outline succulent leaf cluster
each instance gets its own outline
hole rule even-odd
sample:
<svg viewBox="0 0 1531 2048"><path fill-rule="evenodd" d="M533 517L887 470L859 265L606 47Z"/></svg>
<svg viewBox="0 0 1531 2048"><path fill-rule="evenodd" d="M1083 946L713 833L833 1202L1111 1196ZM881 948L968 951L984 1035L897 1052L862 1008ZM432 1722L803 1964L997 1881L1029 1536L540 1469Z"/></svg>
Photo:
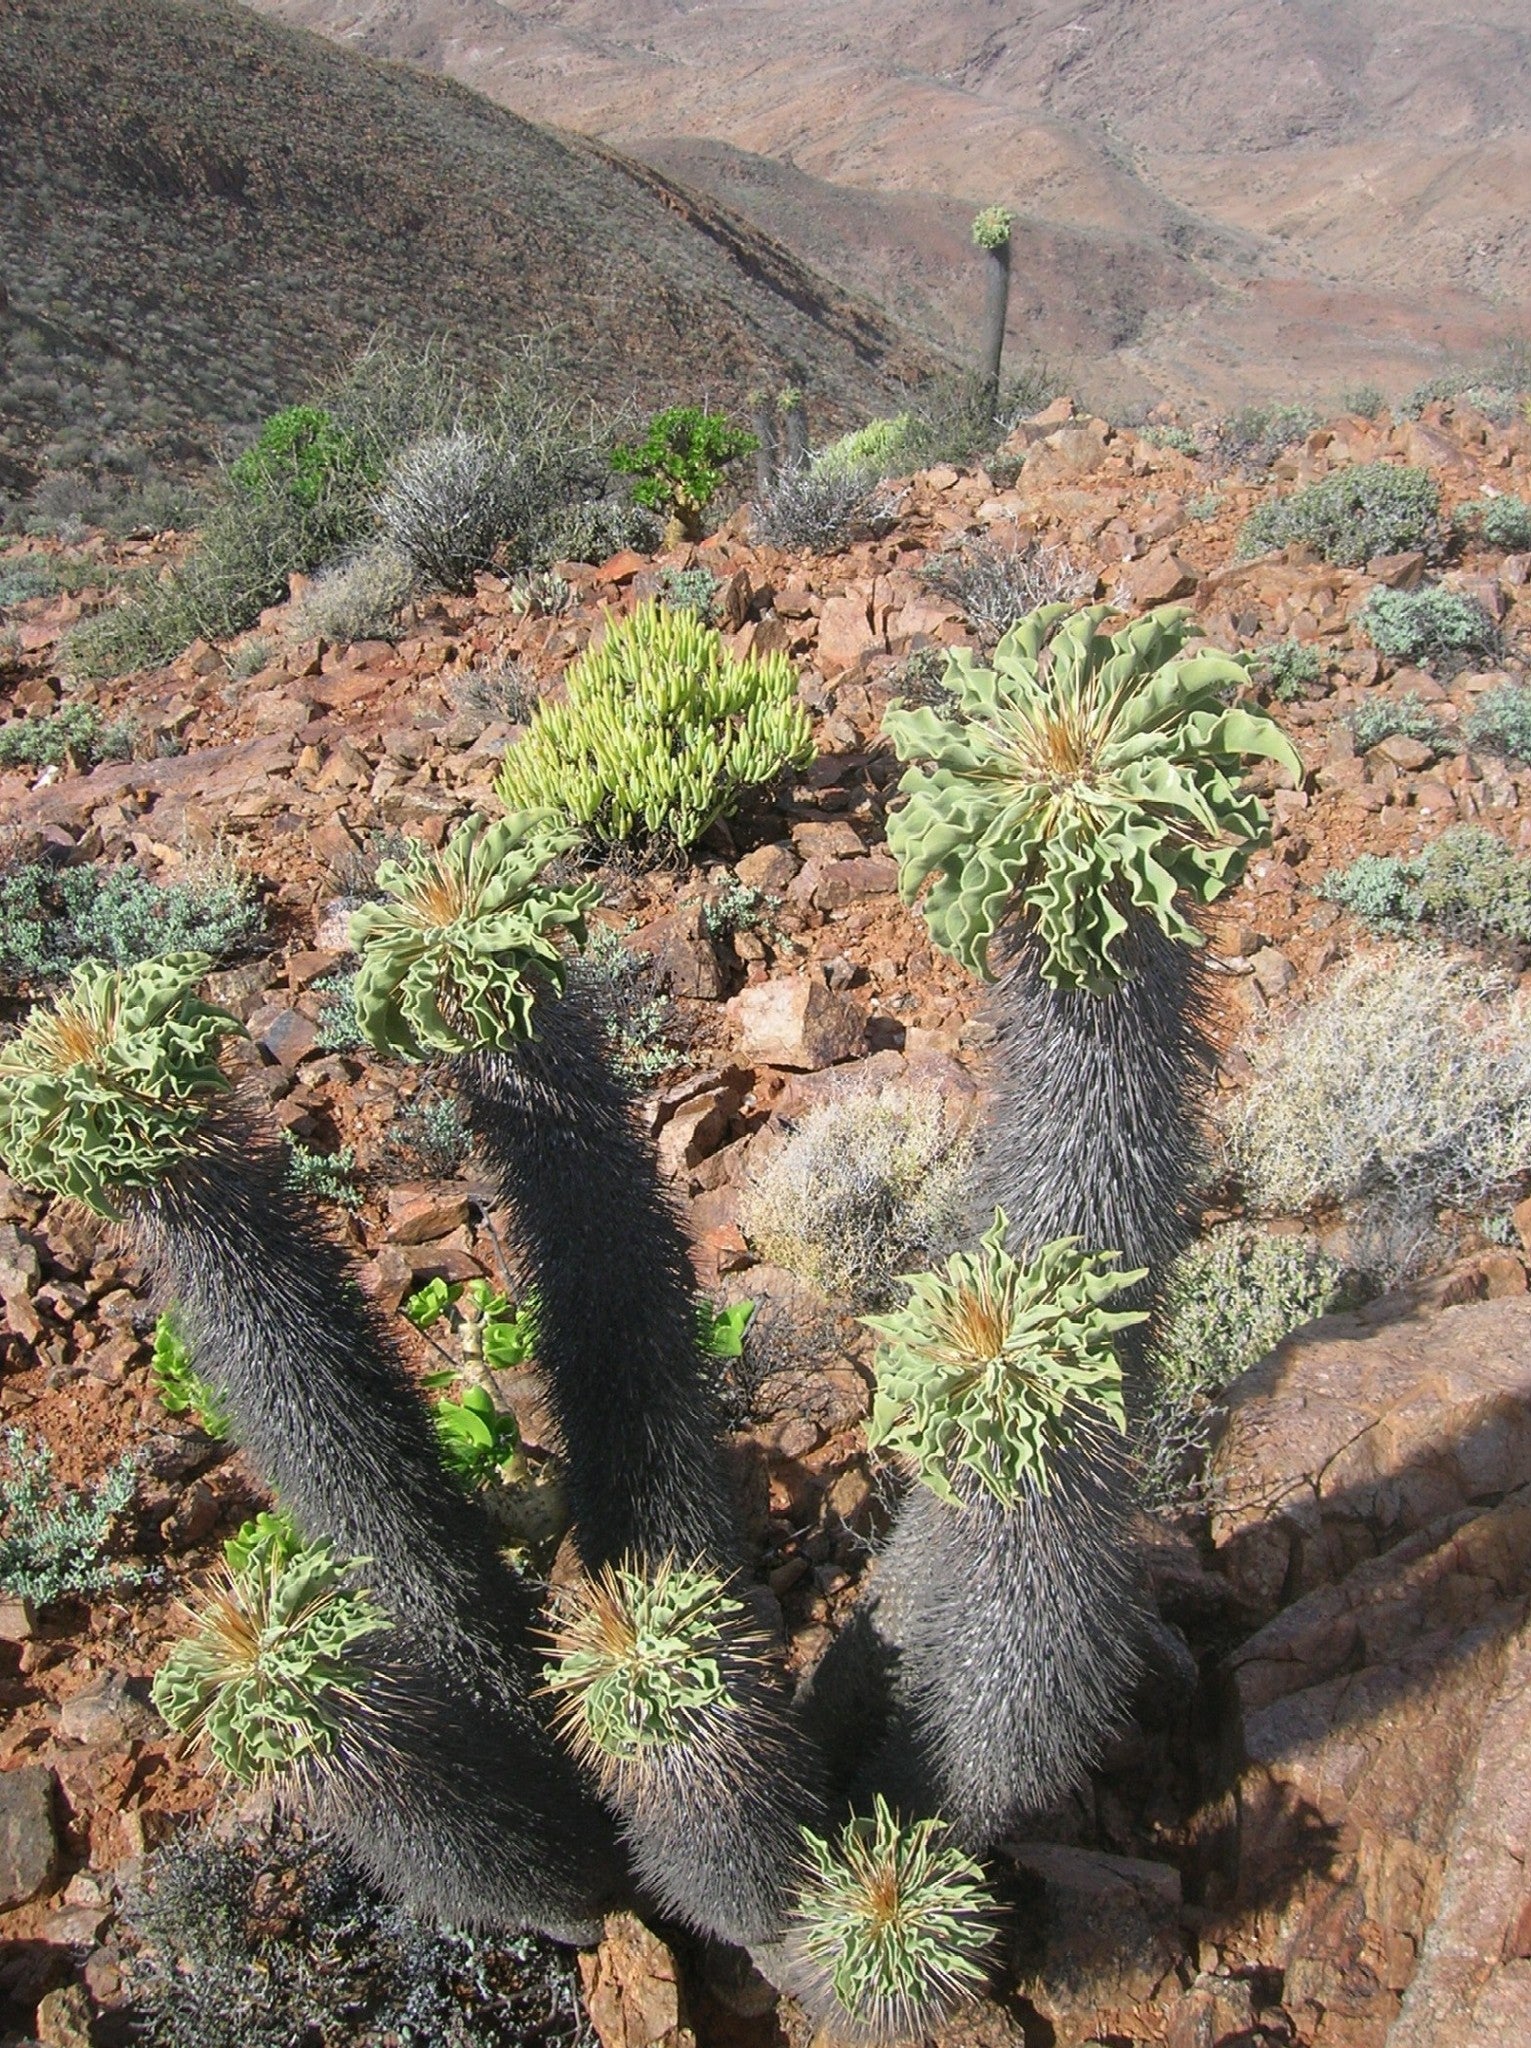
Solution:
<svg viewBox="0 0 1531 2048"><path fill-rule="evenodd" d="M1049 1489L1049 1456L1080 1425L1102 1417L1123 1432L1126 1427L1122 1374L1113 1343L1116 1332L1145 1320L1145 1312L1108 1308L1111 1299L1146 1276L1143 1271L1123 1271L1108 1263L1114 1255L1086 1252L1073 1237L1055 1240L1023 1265L1005 1249L1007 1218L999 1211L976 1252L955 1254L940 1271L905 1278L910 1298L898 1313L864 1318L880 1339L875 1360L877 1387L867 1441L911 1459L924 1483L944 1500L957 1501L952 1479L960 1469L974 1476L1003 1507L1013 1507L1027 1488Z"/></svg>
<svg viewBox="0 0 1531 2048"><path fill-rule="evenodd" d="M732 1705L726 1666L730 1656L746 1644L744 1605L728 1593L724 1579L701 1566L684 1567L667 1559L647 1572L633 1561L609 1567L562 1595L552 1639L554 1659L543 1671L548 1690L561 1698L559 1721L577 1754L600 1770L637 1764L697 1738Z"/></svg>
<svg viewBox="0 0 1531 2048"><path fill-rule="evenodd" d="M888 834L908 903L931 881L922 909L935 942L975 973L989 974L989 946L1002 919L1017 904L1043 944L1042 973L1055 988L1101 994L1118 984L1123 972L1113 950L1134 911L1153 917L1168 937L1192 946L1202 942L1179 900L1213 901L1236 882L1267 828L1263 806L1237 782L1250 758L1269 758L1301 778L1301 760L1272 720L1222 699L1246 680L1243 665L1217 652L1184 653L1192 622L1177 608L1161 608L1110 634L1100 631L1112 608L1054 604L1031 613L1005 634L986 668L967 649L953 651L944 681L957 710L892 708L884 725L901 759L915 763L899 783L907 802L889 821Z"/></svg>
<svg viewBox="0 0 1531 2048"><path fill-rule="evenodd" d="M506 755L497 791L508 808L548 806L597 842L613 844L641 837L688 849L716 819L733 813L746 790L771 783L787 765L804 766L814 757L810 724L789 659L781 652L735 659L725 648L720 633L691 611L646 602L624 619L609 618L604 637L570 665L563 701L540 703L527 733Z"/></svg>
<svg viewBox="0 0 1531 2048"><path fill-rule="evenodd" d="M806 1855L791 1933L793 1946L826 1982L836 2004L858 2034L880 2040L922 2039L930 2026L983 1989L994 1929L993 1907L979 1867L954 1846L944 1843L945 1825L934 1818L904 1824L879 1795L871 1816L856 1816L829 1842L805 1830Z"/></svg>
<svg viewBox="0 0 1531 2048"><path fill-rule="evenodd" d="M971 226L972 239L978 247L991 252L1005 246L1009 241L1015 218L1013 210L1001 205L994 205L983 209L975 216Z"/></svg>
<svg viewBox="0 0 1531 2048"><path fill-rule="evenodd" d="M52 1005L36 1007L17 1036L0 1051L0 1155L11 1173L30 1186L78 1199L101 1214L115 1218L122 1193L150 1185L188 1150L210 1095L229 1086L217 1063L222 1039L243 1029L234 1017L199 1000L192 992L212 964L204 954L172 954L117 970L91 961L74 971L68 988Z"/></svg>
<svg viewBox="0 0 1531 2048"><path fill-rule="evenodd" d="M153 1702L171 1728L206 1741L216 1761L238 1782L247 1784L333 1750L343 1714L355 1702L368 1674L353 1652L391 1626L369 1595L348 1582L358 1560L339 1560L327 1543L297 1543L279 1517L262 1518L270 1528L247 1527L226 1549L222 1582L198 1617L197 1632L175 1646L153 1682Z"/></svg>
<svg viewBox="0 0 1531 2048"><path fill-rule="evenodd" d="M361 958L354 994L358 1025L374 1047L415 1060L485 1047L503 1048L529 1035L539 985L562 990L564 969L558 934L583 942L585 914L600 892L593 886L554 889L538 881L549 860L572 847L575 837L544 811L516 812L496 824L475 815L437 852L417 843L404 861L384 861L376 879L391 901L363 905L352 917L351 934Z"/></svg>

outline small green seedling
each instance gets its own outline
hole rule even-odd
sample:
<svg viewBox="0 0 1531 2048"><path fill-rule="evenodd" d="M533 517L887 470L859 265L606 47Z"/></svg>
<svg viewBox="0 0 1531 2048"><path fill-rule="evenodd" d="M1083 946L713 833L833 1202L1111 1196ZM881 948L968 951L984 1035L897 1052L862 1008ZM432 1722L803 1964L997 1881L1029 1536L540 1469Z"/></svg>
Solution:
<svg viewBox="0 0 1531 2048"><path fill-rule="evenodd" d="M754 1301L742 1301L722 1310L715 1311L705 1300L699 1299L696 1305L698 1326L704 1351L711 1356L722 1359L736 1359L743 1357L744 1339L755 1309Z"/></svg>
<svg viewBox="0 0 1531 2048"><path fill-rule="evenodd" d="M162 1406L171 1416L185 1416L208 1437L224 1441L230 1436L230 1419L217 1390L195 1370L190 1352L180 1332L173 1310L166 1310L156 1321L149 1374Z"/></svg>
<svg viewBox="0 0 1531 2048"><path fill-rule="evenodd" d="M482 1386L467 1386L459 1399L443 1399L434 1404L435 1427L447 1464L466 1487L475 1490L498 1480L511 1480L524 1475L520 1434L514 1417L497 1407L491 1394ZM453 1374L431 1375L427 1385L453 1379Z"/></svg>

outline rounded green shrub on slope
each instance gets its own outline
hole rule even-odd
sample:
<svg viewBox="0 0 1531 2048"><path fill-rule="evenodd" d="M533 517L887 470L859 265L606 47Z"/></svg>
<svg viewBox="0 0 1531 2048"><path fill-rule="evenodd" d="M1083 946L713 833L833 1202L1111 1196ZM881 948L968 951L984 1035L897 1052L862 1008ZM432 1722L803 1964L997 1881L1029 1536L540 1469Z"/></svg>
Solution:
<svg viewBox="0 0 1531 2048"><path fill-rule="evenodd" d="M1429 470L1371 462L1338 469L1317 482L1258 507L1247 519L1239 536L1238 553L1247 556L1292 544L1309 545L1326 562L1339 566L1360 566L1373 557L1416 550L1433 551L1439 542L1440 490Z"/></svg>

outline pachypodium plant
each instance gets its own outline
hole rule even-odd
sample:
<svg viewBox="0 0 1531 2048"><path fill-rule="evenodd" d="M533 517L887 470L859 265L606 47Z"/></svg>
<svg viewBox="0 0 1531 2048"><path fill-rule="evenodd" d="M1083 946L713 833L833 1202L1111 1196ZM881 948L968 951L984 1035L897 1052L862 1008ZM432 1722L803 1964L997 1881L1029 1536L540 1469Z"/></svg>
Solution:
<svg viewBox="0 0 1531 2048"><path fill-rule="evenodd" d="M997 410L1003 351L1007 325L1010 282L1011 233L1015 219L1012 210L997 204L981 210L970 225L973 243L986 254L986 284L983 352L980 370L981 381L991 419Z"/></svg>
<svg viewBox="0 0 1531 2048"><path fill-rule="evenodd" d="M272 1527L227 1544L221 1583L192 1617L196 1630L174 1647L152 1683L153 1701L170 1728L207 1743L216 1762L237 1782L245 1785L319 1761L333 1753L343 1718L364 1711L370 1668L361 1647L389 1631L391 1623L365 1588L354 1581L358 1561L338 1558L327 1543L291 1543L282 1529Z"/></svg>
<svg viewBox="0 0 1531 2048"><path fill-rule="evenodd" d="M787 1946L795 1959L794 1984L827 2038L875 2047L922 2039L982 1991L989 1977L998 1919L981 1871L934 1818L905 1822L879 1797L868 1815L854 1817L830 1840L808 1832Z"/></svg>

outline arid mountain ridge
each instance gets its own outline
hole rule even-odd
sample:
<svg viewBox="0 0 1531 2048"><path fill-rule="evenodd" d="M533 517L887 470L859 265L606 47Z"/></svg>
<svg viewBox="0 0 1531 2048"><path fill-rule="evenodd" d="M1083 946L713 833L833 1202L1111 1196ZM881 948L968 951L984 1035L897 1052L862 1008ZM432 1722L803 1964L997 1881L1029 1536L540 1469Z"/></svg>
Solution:
<svg viewBox="0 0 1531 2048"><path fill-rule="evenodd" d="M963 338L978 314L959 234L973 205L1001 199L1022 212L1013 331L1113 390L1214 402L1368 378L1396 391L1524 326L1531 306L1531 18L1517 0L1476 0L1447 19L1424 0L1110 0L939 0L809 2L805 0L252 0L252 4L375 53L451 74L523 114L599 136L722 198L854 287L873 290L930 337Z"/></svg>

